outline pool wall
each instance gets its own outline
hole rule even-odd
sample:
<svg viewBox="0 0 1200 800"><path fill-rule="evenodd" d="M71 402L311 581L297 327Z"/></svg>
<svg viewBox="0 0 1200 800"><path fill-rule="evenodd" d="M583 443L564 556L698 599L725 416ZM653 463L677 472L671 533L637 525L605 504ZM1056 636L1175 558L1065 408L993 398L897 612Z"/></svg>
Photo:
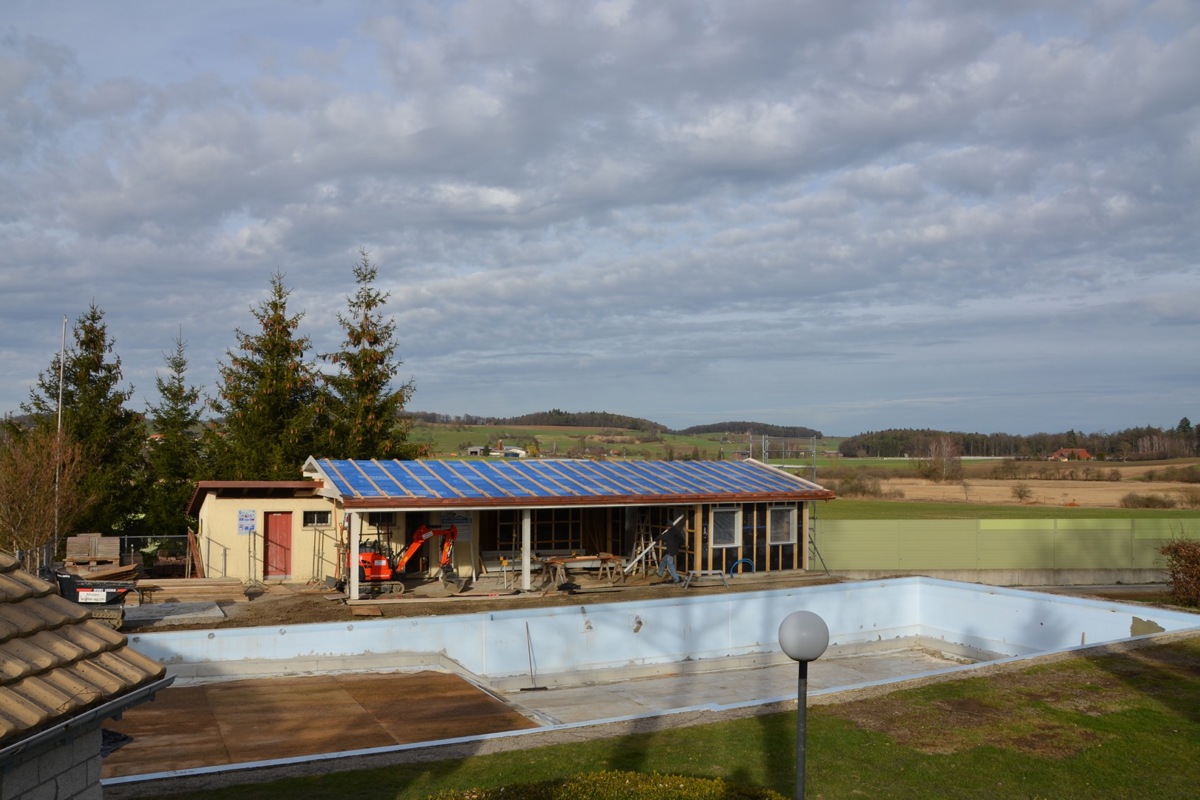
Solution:
<svg viewBox="0 0 1200 800"><path fill-rule="evenodd" d="M230 628L131 635L130 641L137 650L166 664L170 673L186 677L297 672L322 669L334 662L376 669L448 660L485 679L598 670L615 670L696 660L779 655L778 626L787 613L804 608L819 614L829 626L831 647L853 648L921 637L955 648L989 652L999 657L1038 654L1166 631L1200 630L1200 615L1141 606L917 577L785 589L695 596L665 585L662 599L552 608L520 608L520 599L507 611L303 625L275 628Z"/></svg>

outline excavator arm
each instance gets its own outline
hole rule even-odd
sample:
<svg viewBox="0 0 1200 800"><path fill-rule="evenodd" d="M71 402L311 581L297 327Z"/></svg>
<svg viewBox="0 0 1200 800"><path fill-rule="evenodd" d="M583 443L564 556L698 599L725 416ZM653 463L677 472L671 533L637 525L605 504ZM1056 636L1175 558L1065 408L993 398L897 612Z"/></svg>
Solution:
<svg viewBox="0 0 1200 800"><path fill-rule="evenodd" d="M420 549L422 545L430 539L438 536L444 537L439 563L444 575L449 570L453 569L452 561L453 547L457 537L457 528L453 525L447 528L435 529L423 524L413 533L412 541L397 559L393 570L399 575L408 562Z"/></svg>

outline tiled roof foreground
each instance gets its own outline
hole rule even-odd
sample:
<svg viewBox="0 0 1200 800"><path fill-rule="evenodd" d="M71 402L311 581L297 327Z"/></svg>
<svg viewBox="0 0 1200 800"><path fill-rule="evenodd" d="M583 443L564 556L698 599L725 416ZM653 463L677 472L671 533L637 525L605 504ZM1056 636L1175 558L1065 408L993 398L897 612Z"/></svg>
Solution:
<svg viewBox="0 0 1200 800"><path fill-rule="evenodd" d="M129 648L125 636L91 618L88 610L59 596L54 585L25 572L11 555L0 552L0 744L9 744L160 679L165 675L165 667Z"/></svg>

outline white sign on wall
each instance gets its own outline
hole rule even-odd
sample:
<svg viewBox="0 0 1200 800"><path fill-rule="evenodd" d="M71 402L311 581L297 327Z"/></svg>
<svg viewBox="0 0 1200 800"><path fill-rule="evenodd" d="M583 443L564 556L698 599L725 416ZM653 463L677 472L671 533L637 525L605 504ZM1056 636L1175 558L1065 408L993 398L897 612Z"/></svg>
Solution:
<svg viewBox="0 0 1200 800"><path fill-rule="evenodd" d="M238 534L243 536L250 535L254 535L256 531L256 524L257 512L254 510L238 510Z"/></svg>
<svg viewBox="0 0 1200 800"><path fill-rule="evenodd" d="M472 523L473 519L472 515L459 512L447 511L442 511L440 521L438 527L442 528L446 528L452 525L457 528L457 540L460 542L467 542L471 541L472 535Z"/></svg>

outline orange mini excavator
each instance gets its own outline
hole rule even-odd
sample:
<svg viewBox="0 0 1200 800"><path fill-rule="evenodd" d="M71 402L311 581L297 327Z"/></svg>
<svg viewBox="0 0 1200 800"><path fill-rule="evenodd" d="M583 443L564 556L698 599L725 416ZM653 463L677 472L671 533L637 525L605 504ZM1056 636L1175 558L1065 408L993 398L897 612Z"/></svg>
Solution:
<svg viewBox="0 0 1200 800"><path fill-rule="evenodd" d="M360 581L371 583L391 583L393 591L403 592L404 568L426 542L435 537L444 537L439 560L441 583L449 590L457 592L462 588L452 560L454 544L458 534L456 526L436 529L423 524L413 534L411 542L393 561L388 560L392 552L378 539L366 550L360 549L358 558L359 576Z"/></svg>

